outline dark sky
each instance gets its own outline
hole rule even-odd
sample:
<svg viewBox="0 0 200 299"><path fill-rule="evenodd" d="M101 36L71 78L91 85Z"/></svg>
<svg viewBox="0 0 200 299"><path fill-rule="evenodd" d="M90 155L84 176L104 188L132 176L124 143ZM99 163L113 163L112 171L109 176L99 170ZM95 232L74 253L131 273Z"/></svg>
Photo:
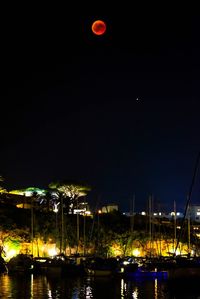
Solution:
<svg viewBox="0 0 200 299"><path fill-rule="evenodd" d="M108 7L104 4L94 7L81 7L76 3L77 7L47 6L6 7L2 10L1 27L1 119L0 173L5 177L8 190L34 186L46 188L53 180L73 179L83 181L92 186L92 191L89 199L93 204L118 203L122 210L128 210L130 201L135 193L135 206L137 210L146 208L148 196L153 193L156 205L171 211L174 199L181 210L184 206L191 182L196 158L200 148L200 122L199 81L200 67L199 16L186 9L182 10L169 7L136 7L120 6ZM107 33L103 36L94 36L91 31L91 25L94 20L101 18L107 23ZM200 203L200 177L197 178L192 199L193 203Z"/></svg>

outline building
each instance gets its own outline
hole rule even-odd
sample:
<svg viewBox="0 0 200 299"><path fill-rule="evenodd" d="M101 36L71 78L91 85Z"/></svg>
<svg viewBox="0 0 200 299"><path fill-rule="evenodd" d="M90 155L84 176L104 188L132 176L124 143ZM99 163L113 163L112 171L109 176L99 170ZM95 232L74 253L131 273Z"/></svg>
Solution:
<svg viewBox="0 0 200 299"><path fill-rule="evenodd" d="M88 215L88 216L91 215L91 214L88 202L83 201L78 203L78 207L73 210L74 215L75 214Z"/></svg>
<svg viewBox="0 0 200 299"><path fill-rule="evenodd" d="M109 213L114 211L118 211L118 205L116 204L109 204L107 205L102 207L102 213Z"/></svg>
<svg viewBox="0 0 200 299"><path fill-rule="evenodd" d="M200 223L200 205L191 205L189 209L190 217L191 221L198 222Z"/></svg>

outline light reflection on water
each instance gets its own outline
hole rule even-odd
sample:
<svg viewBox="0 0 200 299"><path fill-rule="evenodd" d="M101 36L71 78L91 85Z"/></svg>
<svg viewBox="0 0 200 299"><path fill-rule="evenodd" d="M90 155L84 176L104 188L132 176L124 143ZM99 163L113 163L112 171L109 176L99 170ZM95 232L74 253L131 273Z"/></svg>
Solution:
<svg viewBox="0 0 200 299"><path fill-rule="evenodd" d="M158 281L159 280L155 279L155 299L158 299Z"/></svg>
<svg viewBox="0 0 200 299"><path fill-rule="evenodd" d="M200 292L197 294L188 294L187 296L180 293L170 294L167 286L166 281L161 281L157 279L139 281L122 279L96 278L89 277L83 278L71 278L63 277L62 279L58 277L51 277L30 275L24 276L16 275L18 276L0 275L0 298L21 298L19 299L27 298L34 299L32 298L43 299L60 299L64 298L71 299L105 299L109 298L120 299L152 299L180 299L178 298L196 299L200 298Z"/></svg>

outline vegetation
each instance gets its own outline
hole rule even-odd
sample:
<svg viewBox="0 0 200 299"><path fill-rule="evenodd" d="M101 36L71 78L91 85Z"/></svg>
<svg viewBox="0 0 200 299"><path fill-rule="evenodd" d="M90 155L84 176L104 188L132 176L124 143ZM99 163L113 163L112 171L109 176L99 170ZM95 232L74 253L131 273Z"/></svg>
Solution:
<svg viewBox="0 0 200 299"><path fill-rule="evenodd" d="M153 218L150 227L149 222L149 217L140 215L134 215L134 228L131 224L130 218L117 211L103 214L94 213L92 217L84 215L75 215L73 210L77 207L81 197L85 197L91 189L88 185L70 181L56 182L49 185L50 190L41 190L38 188L28 188L23 190L31 192L31 196L26 197L26 201L29 205L22 209L16 207L14 203L3 200L0 204L0 256L16 251L30 253L38 256L51 254L44 250L48 244L51 248L51 252L58 253L63 249L66 254L78 253L83 254L95 254L99 256L114 256L119 255L123 256L130 255L159 255L172 253L176 241L174 238L174 227L173 223L160 218ZM190 238L191 248L199 253L200 243L197 234L191 233ZM181 237L182 244L180 250L185 252L189 251L186 245L183 249L183 245L188 243L187 225L185 230ZM4 181L0 176L0 183ZM5 190L2 186L0 190ZM6 196L10 193L6 191Z"/></svg>
<svg viewBox="0 0 200 299"><path fill-rule="evenodd" d="M79 198L87 195L88 193L91 189L90 187L77 182L71 181L65 181L61 182L53 182L49 184L49 188L54 190L57 192L57 196L60 200L64 199L64 203L68 213L72 213L73 214L75 206L78 201Z"/></svg>
<svg viewBox="0 0 200 299"><path fill-rule="evenodd" d="M83 254L85 248L85 254L94 254L105 257L118 255L122 256L133 255L148 255L152 254L158 256L164 253L172 251L173 237L173 227L171 223L163 225L160 220L153 223L153 231L151 236L149 236L149 229L147 225L147 220L145 216L137 215L134 218L134 229L130 230L130 219L119 212L115 211L111 213L103 214L96 213L91 217L79 215L79 236L78 253ZM31 253L30 247L25 247L21 244L30 244L31 240L31 209L19 209L15 207L1 204L0 209L0 241L1 255L8 247L20 252L26 250L27 253ZM54 247L60 249L61 235L62 232L60 215L52 211L44 210L34 209L33 218L33 240L35 248L34 255L40 256L49 253L44 253L41 248L47 246L47 244L56 244ZM63 239L64 237L64 246L66 254L70 254L77 253L77 215L65 213L63 218L64 224ZM192 235L191 243L195 242L196 250L199 250L199 240ZM187 231L183 236L182 242L187 244Z"/></svg>
<svg viewBox="0 0 200 299"><path fill-rule="evenodd" d="M4 187L3 186L4 179L0 174L0 193L2 193L6 191Z"/></svg>

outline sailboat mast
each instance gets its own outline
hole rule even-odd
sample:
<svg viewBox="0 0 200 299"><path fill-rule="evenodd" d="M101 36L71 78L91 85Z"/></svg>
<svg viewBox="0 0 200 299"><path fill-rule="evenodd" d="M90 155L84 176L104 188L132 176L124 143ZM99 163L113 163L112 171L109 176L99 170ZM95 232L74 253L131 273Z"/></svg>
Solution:
<svg viewBox="0 0 200 299"><path fill-rule="evenodd" d="M151 257L151 253L152 247L151 249L152 245L152 198L150 195L149 200L149 232L150 248L150 255Z"/></svg>
<svg viewBox="0 0 200 299"><path fill-rule="evenodd" d="M31 199L31 248L32 246L31 251L33 257L33 246L34 232L34 221L33 206L33 196Z"/></svg>
<svg viewBox="0 0 200 299"><path fill-rule="evenodd" d="M79 251L79 208L78 197L77 199L77 216L76 214L77 218L76 216L77 222L77 254Z"/></svg>
<svg viewBox="0 0 200 299"><path fill-rule="evenodd" d="M200 152L199 152L197 157L195 166L193 175L191 184L189 192L187 199L186 205L183 218L182 220L181 227L177 240L175 251L175 253L173 254L175 254L179 245L180 239L182 235L184 223L185 221L188 209L188 207L190 203L191 198L194 185L197 174L199 164L200 156Z"/></svg>
<svg viewBox="0 0 200 299"><path fill-rule="evenodd" d="M131 232L131 236L133 234L134 222L134 213L135 199L135 195L133 195L133 200L132 198L131 202L130 206L131 204L130 215L130 222Z"/></svg>
<svg viewBox="0 0 200 299"><path fill-rule="evenodd" d="M60 254L63 253L63 249L64 245L63 247L64 235L64 218L63 203L63 196L61 196L61 235L60 250Z"/></svg>
<svg viewBox="0 0 200 299"><path fill-rule="evenodd" d="M177 239L176 232L176 228L177 230L176 225L176 201L174 201L174 247L173 245L174 249L174 253L175 255L175 251L176 237Z"/></svg>
<svg viewBox="0 0 200 299"><path fill-rule="evenodd" d="M85 257L86 251L86 215L84 211L83 220L83 254Z"/></svg>
<svg viewBox="0 0 200 299"><path fill-rule="evenodd" d="M190 247L191 247L190 244L191 246L190 241L190 205L188 208L188 252L189 256L191 252Z"/></svg>

